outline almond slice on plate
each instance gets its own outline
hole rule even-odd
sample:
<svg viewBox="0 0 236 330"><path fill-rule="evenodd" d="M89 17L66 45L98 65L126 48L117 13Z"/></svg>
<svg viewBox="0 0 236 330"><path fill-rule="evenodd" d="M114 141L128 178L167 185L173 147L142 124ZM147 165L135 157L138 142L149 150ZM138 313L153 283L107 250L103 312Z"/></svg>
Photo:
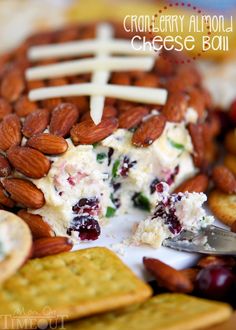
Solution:
<svg viewBox="0 0 236 330"><path fill-rule="evenodd" d="M26 224L21 218L12 213L6 211L0 210L0 283L1 283L14 274L23 264L31 254L32 244L32 239L29 227Z"/></svg>

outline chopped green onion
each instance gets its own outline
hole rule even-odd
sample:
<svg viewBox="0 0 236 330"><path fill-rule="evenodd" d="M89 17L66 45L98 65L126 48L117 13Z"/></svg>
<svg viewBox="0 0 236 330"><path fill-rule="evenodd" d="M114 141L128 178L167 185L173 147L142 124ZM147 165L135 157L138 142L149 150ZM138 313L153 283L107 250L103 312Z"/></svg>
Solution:
<svg viewBox="0 0 236 330"><path fill-rule="evenodd" d="M114 216L114 215L116 211L116 209L111 207L107 207L106 213L106 217L110 217Z"/></svg>
<svg viewBox="0 0 236 330"><path fill-rule="evenodd" d="M186 147L182 144L178 143L174 141L168 137L168 140L172 147L173 147L180 150L184 150L185 148Z"/></svg>
<svg viewBox="0 0 236 330"><path fill-rule="evenodd" d="M134 205L134 206L143 210L150 211L151 207L149 199L142 193L141 192L139 193L135 193L133 197L132 198Z"/></svg>
<svg viewBox="0 0 236 330"><path fill-rule="evenodd" d="M97 142L93 144L93 148L96 148L97 147L99 143Z"/></svg>
<svg viewBox="0 0 236 330"><path fill-rule="evenodd" d="M99 164L103 163L104 159L107 157L106 153L99 153L98 155L97 153L97 158L96 158L98 163L101 163Z"/></svg>
<svg viewBox="0 0 236 330"><path fill-rule="evenodd" d="M118 169L120 165L120 160L118 159L114 162L112 170L112 177L117 177L118 175Z"/></svg>

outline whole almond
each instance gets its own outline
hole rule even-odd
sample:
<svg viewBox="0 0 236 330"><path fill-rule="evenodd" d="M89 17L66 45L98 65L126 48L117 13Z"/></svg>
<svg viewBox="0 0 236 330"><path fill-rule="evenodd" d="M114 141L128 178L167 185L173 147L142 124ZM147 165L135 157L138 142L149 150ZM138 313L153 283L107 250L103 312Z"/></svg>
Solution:
<svg viewBox="0 0 236 330"><path fill-rule="evenodd" d="M48 223L46 223L40 215L28 213L26 210L22 209L17 214L26 222L30 229L34 240L37 239L45 237L51 237L55 236L55 235Z"/></svg>
<svg viewBox="0 0 236 330"><path fill-rule="evenodd" d="M59 105L53 110L49 128L51 134L57 135L63 137L67 136L69 134L70 130L72 127L77 121L79 116L79 112L76 106L70 103L63 103Z"/></svg>
<svg viewBox="0 0 236 330"><path fill-rule="evenodd" d="M0 99L0 119L1 121L4 117L12 112L12 108L11 106L5 99L1 98Z"/></svg>
<svg viewBox="0 0 236 330"><path fill-rule="evenodd" d="M44 155L39 151L32 148L16 146L11 148L7 151L7 155L8 159L13 167L18 171L26 176L30 177L31 178L37 179L41 178L47 174L50 168L50 162L46 156Z"/></svg>
<svg viewBox="0 0 236 330"><path fill-rule="evenodd" d="M111 105L105 105L104 108L102 118L116 117L117 113L117 111L115 107ZM90 111L88 111L84 113L81 118L80 121L89 120L91 120Z"/></svg>
<svg viewBox="0 0 236 330"><path fill-rule="evenodd" d="M188 105L187 98L185 94L180 92L177 92L169 94L167 101L163 108L162 112L165 116L168 121L173 122L180 122L184 119L187 109Z"/></svg>
<svg viewBox="0 0 236 330"><path fill-rule="evenodd" d="M94 124L92 120L87 120L79 123L73 126L71 130L71 138L73 142L75 145L82 144L92 144L98 142L102 140L111 134L117 129L118 125L118 120L115 118L106 118L102 119L101 123L97 125Z"/></svg>
<svg viewBox="0 0 236 330"><path fill-rule="evenodd" d="M24 117L31 113L32 112L37 109L37 104L34 102L30 101L26 95L22 95L17 101L14 106L15 112L19 117Z"/></svg>
<svg viewBox="0 0 236 330"><path fill-rule="evenodd" d="M119 119L119 127L128 129L132 128L136 126L142 121L143 117L147 115L149 112L147 107L139 106L135 107L133 107L128 110L128 111L121 113L118 119Z"/></svg>
<svg viewBox="0 0 236 330"><path fill-rule="evenodd" d="M227 256L205 256L207 257L203 257L198 261L197 266L201 268L204 268L214 266L218 266L235 267L236 265L236 261L233 257Z"/></svg>
<svg viewBox="0 0 236 330"><path fill-rule="evenodd" d="M112 84L121 85L127 85L125 86L131 85L131 79L130 75L124 72L114 72L112 75L111 82Z"/></svg>
<svg viewBox="0 0 236 330"><path fill-rule="evenodd" d="M46 109L38 109L29 114L25 119L23 126L22 133L23 131L24 136L28 137L28 138L32 136L40 133L44 131L47 127L49 123L50 117L50 112Z"/></svg>
<svg viewBox="0 0 236 330"><path fill-rule="evenodd" d="M9 71L3 76L3 77L1 85L1 94L7 101L12 102L16 101L19 97L20 95L23 91L25 87L24 80L22 73L18 70L17 69L13 69Z"/></svg>
<svg viewBox="0 0 236 330"><path fill-rule="evenodd" d="M38 150L45 154L51 155L55 155L64 153L68 148L68 145L65 139L59 136L54 135L46 133L42 133L40 134L32 137L28 140L26 145L30 147Z"/></svg>
<svg viewBox="0 0 236 330"><path fill-rule="evenodd" d="M42 108L46 108L47 109L51 111L49 112L53 111L54 108L58 106L62 103L62 99L58 97L56 98L46 99L41 101Z"/></svg>
<svg viewBox="0 0 236 330"><path fill-rule="evenodd" d="M45 87L45 84L43 80L31 80L26 82L27 86L27 90L30 91L34 89L41 88Z"/></svg>
<svg viewBox="0 0 236 330"><path fill-rule="evenodd" d="M18 116L14 114L10 114L6 116L5 116L3 120L0 124L0 150L1 148L4 152L5 151L11 147L11 146L20 144L22 135L21 134L21 126L20 121Z"/></svg>
<svg viewBox="0 0 236 330"><path fill-rule="evenodd" d="M132 142L134 146L141 147L147 147L153 143L158 137L160 137L165 127L166 121L165 117L162 115L157 115L152 117L146 121L143 122L134 133L132 138Z"/></svg>
<svg viewBox="0 0 236 330"><path fill-rule="evenodd" d="M190 192L190 193L194 192L201 193L199 192L204 192L206 191L208 187L209 181L208 177L204 174L198 174L195 176L190 178L185 181L174 190L174 193L185 192Z"/></svg>
<svg viewBox="0 0 236 330"><path fill-rule="evenodd" d="M15 205L14 201L9 197L7 193L1 185L0 188L0 204L6 206L4 207L11 208L15 206Z"/></svg>
<svg viewBox="0 0 236 330"><path fill-rule="evenodd" d="M183 293L189 293L193 291L193 285L189 278L184 274L182 272L175 269L157 259L144 257L143 262L147 270L152 274L153 274L159 286L163 287L169 290L169 291Z"/></svg>
<svg viewBox="0 0 236 330"><path fill-rule="evenodd" d="M18 203L21 204L26 207L36 209L41 208L45 203L44 195L42 191L36 187L33 183L29 181L24 179L14 178L6 178L2 180L2 183L5 189L10 195L11 198Z"/></svg>
<svg viewBox="0 0 236 330"><path fill-rule="evenodd" d="M140 77L136 79L134 84L135 86L144 87L148 87L153 88L158 87L159 83L160 85L160 80L158 76L156 74L150 73L146 73Z"/></svg>
<svg viewBox="0 0 236 330"><path fill-rule="evenodd" d="M201 168L202 164L203 166L204 158L204 147L203 130L201 125L197 124L190 123L188 126L188 130L191 137L192 142L194 150L193 155L193 160L196 167Z"/></svg>
<svg viewBox="0 0 236 330"><path fill-rule="evenodd" d="M8 161L4 156L0 154L0 177L6 177L10 175L11 171L11 167Z"/></svg>
<svg viewBox="0 0 236 330"><path fill-rule="evenodd" d="M33 258L39 258L51 255L53 255L69 251L72 249L73 245L71 240L67 237L61 237L57 236L59 237L42 238L38 239L33 242Z"/></svg>
<svg viewBox="0 0 236 330"><path fill-rule="evenodd" d="M234 175L226 166L220 165L214 168L212 172L212 177L215 184L217 188L226 193L227 193L231 194L236 192L236 180Z"/></svg>

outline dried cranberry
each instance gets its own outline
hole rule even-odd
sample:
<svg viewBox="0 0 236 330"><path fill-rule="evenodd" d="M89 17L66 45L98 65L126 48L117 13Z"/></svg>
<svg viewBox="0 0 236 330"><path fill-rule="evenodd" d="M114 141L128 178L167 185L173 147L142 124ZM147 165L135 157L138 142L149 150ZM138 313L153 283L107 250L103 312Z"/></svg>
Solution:
<svg viewBox="0 0 236 330"><path fill-rule="evenodd" d="M94 197L92 198L83 198L78 201L72 208L73 212L77 213L78 214L84 214L86 213L92 215L97 215L99 210L99 202L98 198Z"/></svg>
<svg viewBox="0 0 236 330"><path fill-rule="evenodd" d="M116 182L112 181L112 184L114 192L115 192L120 189L121 185L121 183L120 182Z"/></svg>
<svg viewBox="0 0 236 330"><path fill-rule="evenodd" d="M112 156L114 152L114 149L110 147L108 151L108 167L111 163Z"/></svg>
<svg viewBox="0 0 236 330"><path fill-rule="evenodd" d="M67 178L68 183L72 186L75 186L75 183L72 177L71 176Z"/></svg>
<svg viewBox="0 0 236 330"><path fill-rule="evenodd" d="M159 182L160 182L158 178L155 178L150 185L150 193L152 194L156 191L156 187Z"/></svg>
<svg viewBox="0 0 236 330"><path fill-rule="evenodd" d="M67 230L67 234L71 236L72 231L77 231L78 235L81 240L95 240L99 237L101 232L100 227L98 221L93 218L92 216L88 216L82 215L83 216L78 216L73 219L72 224Z"/></svg>
<svg viewBox="0 0 236 330"><path fill-rule="evenodd" d="M174 171L166 181L168 185L169 185L173 184L174 181L176 176L179 172L179 165L177 165L174 170Z"/></svg>
<svg viewBox="0 0 236 330"><path fill-rule="evenodd" d="M158 183L156 186L156 191L159 193L163 193L164 191L164 187L163 183Z"/></svg>
<svg viewBox="0 0 236 330"><path fill-rule="evenodd" d="M127 177L129 172L129 169L133 167L137 162L136 160L131 162L129 158L126 155L123 160L122 166L121 167L119 171L119 174L124 177Z"/></svg>

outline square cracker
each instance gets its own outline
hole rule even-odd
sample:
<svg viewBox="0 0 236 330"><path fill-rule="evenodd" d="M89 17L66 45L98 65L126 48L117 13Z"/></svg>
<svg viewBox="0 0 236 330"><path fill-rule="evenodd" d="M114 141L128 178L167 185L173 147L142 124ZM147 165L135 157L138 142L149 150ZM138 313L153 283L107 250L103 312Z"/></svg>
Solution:
<svg viewBox="0 0 236 330"><path fill-rule="evenodd" d="M53 321L68 320L103 312L108 311L127 306L134 303L141 302L148 298L152 293L151 288L135 276L132 272L114 253L107 249L98 247L50 256L40 259L31 260L12 277L5 282L0 288L0 329L15 329L19 328L24 329L34 327L40 323L41 329L44 323L52 324Z"/></svg>
<svg viewBox="0 0 236 330"><path fill-rule="evenodd" d="M192 330L205 328L224 321L231 315L231 309L229 305L189 296L182 294L160 294L139 305L129 307L122 311L116 311L70 323L64 325L64 329L69 330L120 330L124 329L131 330Z"/></svg>

